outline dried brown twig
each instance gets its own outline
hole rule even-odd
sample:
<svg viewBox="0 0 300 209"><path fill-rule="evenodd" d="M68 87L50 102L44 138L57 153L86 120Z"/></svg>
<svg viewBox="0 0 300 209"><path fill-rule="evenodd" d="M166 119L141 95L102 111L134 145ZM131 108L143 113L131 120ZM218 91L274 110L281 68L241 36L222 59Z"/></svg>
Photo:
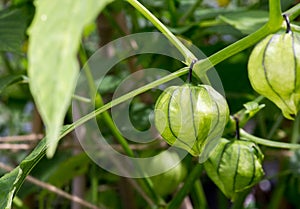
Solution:
<svg viewBox="0 0 300 209"><path fill-rule="evenodd" d="M40 140L45 136L42 134L30 134L28 135L24 135L10 136L0 137L0 142L17 142L32 141L36 141Z"/></svg>
<svg viewBox="0 0 300 209"><path fill-rule="evenodd" d="M0 144L0 150L28 150L33 148L34 146L35 145L25 144L16 144L6 143L4 144Z"/></svg>

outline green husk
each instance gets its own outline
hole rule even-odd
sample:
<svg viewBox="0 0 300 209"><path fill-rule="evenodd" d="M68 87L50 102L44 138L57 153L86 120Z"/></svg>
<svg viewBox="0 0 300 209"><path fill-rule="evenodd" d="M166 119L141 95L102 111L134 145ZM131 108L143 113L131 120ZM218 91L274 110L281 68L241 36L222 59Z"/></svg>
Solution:
<svg viewBox="0 0 300 209"><path fill-rule="evenodd" d="M288 119L293 119L300 109L300 34L295 32L286 33L280 32L268 36L258 44L256 46L251 53L248 64L248 74L251 84L255 91L269 99L281 109L284 116Z"/></svg>
<svg viewBox="0 0 300 209"><path fill-rule="evenodd" d="M221 138L218 145L209 158L204 164L205 169L208 175L212 180L225 195L233 201L235 200L239 192L240 192L251 187L261 180L264 175L264 172L262 166L263 155L259 148L255 143L248 141L244 141L235 139L229 140Z"/></svg>
<svg viewBox="0 0 300 209"><path fill-rule="evenodd" d="M155 108L155 124L159 132L168 144L184 149L194 156L198 156L202 154L207 157L209 152L204 152L204 148L209 144L210 150L214 147L212 144L216 144L218 139L220 139L229 116L229 111L227 103L223 96L222 96L211 87L206 85L192 86L194 85L186 84L182 86L172 86L168 88L161 94L156 103Z"/></svg>

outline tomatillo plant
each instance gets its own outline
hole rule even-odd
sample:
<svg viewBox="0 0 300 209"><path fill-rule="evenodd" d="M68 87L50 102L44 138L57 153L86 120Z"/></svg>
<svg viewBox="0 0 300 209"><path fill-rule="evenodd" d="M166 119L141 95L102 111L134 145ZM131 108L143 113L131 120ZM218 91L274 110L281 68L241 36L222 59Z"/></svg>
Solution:
<svg viewBox="0 0 300 209"><path fill-rule="evenodd" d="M111 0L92 1L88 0L83 4L92 12L82 12L83 2L62 1L60 5L50 0L44 0L35 5L37 10L34 25L35 36L29 33L29 45L30 69L36 69L38 73L31 70L29 83L36 106L52 117L50 122L42 115L47 131L54 132L43 139L33 152L13 170L0 178L0 209L12 208L13 199L30 172L44 156L48 148L48 156L53 156L58 143L56 135L62 129L59 140L87 122L102 114L98 119L99 127L105 131L104 137L109 136L107 142L112 143L125 157L136 158L141 149L165 151L166 147L175 146L190 153L173 171L147 178L129 179L129 183L136 191L127 194L130 198L137 196L134 206L129 208L163 208L174 209L179 208L185 198L195 208L204 208L208 206L200 179L207 175L227 197L233 201L233 208L243 208L244 196L240 194L248 191L264 177L263 163L269 158L268 147L284 149L290 149L284 156L290 157L295 149L300 149L299 140L299 93L300 89L299 74L300 58L299 27L288 22L295 20L300 13L300 4L294 6L282 15L280 0L269 0L269 20L259 28L253 27L247 35L241 39L242 33L231 39L237 41L222 49L214 53L207 58L199 59L190 48L188 42L182 42L174 33L191 37L189 41L202 42L209 45L214 42L216 37L227 44L228 36L213 34L212 40L207 34L220 29L209 27L218 26L224 27L225 22L235 27L241 22L230 19L231 11L239 10L241 16L247 12L239 5L239 1L226 1L231 7L208 10L202 6L202 0L182 1L167 1L169 11L164 10L153 13L148 10L152 7L162 9L160 2L130 0L113 2L119 4L116 11L127 10L116 18L108 11L104 12L108 20L112 22L116 30L108 30L126 34L131 31L117 26L120 20L125 20L134 32L147 31L152 29L147 21L164 35L182 56L180 67L172 68L172 73L144 85L106 103L112 97L110 91L105 99L98 91L93 80L97 80L89 68L85 68L91 98L96 98L96 102L78 95L71 95L72 89L63 89L76 84L71 82L79 70L76 53L83 28L85 33L95 26L86 26L87 22L92 19L109 4ZM146 105L141 101L132 101L133 105L147 106L149 112L154 109L154 121L158 132L152 129L151 136L156 139L153 147L149 145L139 146L138 142L129 142L115 125L108 110L113 107L150 90L162 86L166 83L187 74L191 81L192 74L207 81L205 85L200 83L196 85L189 83L179 86L170 86L159 96L151 91L151 98ZM241 109L229 99L221 95L211 86L206 72L214 66L255 45L248 62L248 76L254 90L261 95L257 99L251 94L250 102L245 103L243 109L234 113L233 109ZM105 192L119 200L116 187L124 178L110 178L110 174L100 175L88 171L89 162L84 157L84 172L94 179L86 178L93 187L87 199L92 199L93 205L84 203L86 207L99 209L98 205L108 208L115 207L103 203L106 196ZM95 103L96 109L68 125L61 127L67 109L67 105L61 105L61 101L69 101L72 97L84 101L89 105ZM268 112L269 103L261 104L265 97L279 106L284 117L290 119L296 118L292 129L290 122L274 114L266 119L273 122L277 116L280 120L273 124L270 134L264 134L265 121L263 113ZM106 81L107 86L112 85L119 75L128 75L138 69L131 66L149 64L163 66L162 62L171 69L169 63L156 61L162 57L156 55L155 60L130 60L131 71L125 72L127 68L121 68L120 72L113 72ZM155 169L169 163L173 164L176 157L162 158L147 165L137 165L139 174L144 174L143 166ZM6 21L19 24L20 11L13 13L3 11L0 20L1 25ZM11 26L8 30L0 31L1 51L8 47L5 42L11 39ZM0 90L19 79L13 74L1 80ZM9 72L13 72L15 64L10 63L11 59L5 59L0 65ZM82 60L83 50L86 46L83 43L79 55L82 64L88 60L88 55ZM98 198L99 184L104 182L104 188L104 195ZM195 34L192 30L198 26L205 33ZM273 140L275 135L284 137L285 142ZM245 59L245 55L227 62L232 66L237 59ZM75 172L70 172L63 183L67 183ZM203 163L198 161L204 154L209 159ZM97 40L104 40L112 34L105 33L106 37L97 37ZM251 18L256 17L257 11L251 10ZM231 73L220 67L224 72L224 77ZM65 153L60 149L57 154L62 154L65 160ZM170 23L167 27L159 18ZM28 66L26 59L20 66ZM262 113L248 123L258 112ZM188 162L188 169L181 165ZM127 3L134 7L122 7ZM157 143L162 138L167 142ZM136 117L138 121L146 115ZM104 154L96 149L100 157ZM52 94L55 99L49 103ZM15 1L5 1L16 5ZM25 34L25 30L15 32ZM277 194L285 189L279 188ZM130 45L135 48L134 40ZM43 57L41 52L49 54ZM291 143L287 140L292 135ZM20 189L20 196L25 194ZM146 17L146 21L138 13ZM261 152L259 145L264 147ZM232 112L230 117L229 105ZM184 10L189 11L182 15ZM96 24L101 28L102 24ZM281 128L285 130L283 135Z"/></svg>

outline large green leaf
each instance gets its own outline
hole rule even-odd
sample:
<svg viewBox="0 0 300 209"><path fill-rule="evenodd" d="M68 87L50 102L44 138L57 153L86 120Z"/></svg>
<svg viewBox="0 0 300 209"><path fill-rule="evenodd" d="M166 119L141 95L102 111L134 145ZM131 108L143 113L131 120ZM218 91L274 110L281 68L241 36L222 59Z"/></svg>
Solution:
<svg viewBox="0 0 300 209"><path fill-rule="evenodd" d="M94 19L99 12L110 0L92 0L80 1L66 0L62 1L58 0L44 0L42 1L36 1L36 13L31 27L29 31L29 69L30 89L38 109L45 124L47 137L49 145L47 152L48 157L52 157L57 147L59 133L63 124L64 117L71 101L71 97L74 89L79 68L76 55L82 33L84 26Z"/></svg>
<svg viewBox="0 0 300 209"><path fill-rule="evenodd" d="M23 6L24 7L13 9L7 9L0 11L0 51L20 52L23 41L25 37L25 34L28 22L31 17L29 13L29 7Z"/></svg>

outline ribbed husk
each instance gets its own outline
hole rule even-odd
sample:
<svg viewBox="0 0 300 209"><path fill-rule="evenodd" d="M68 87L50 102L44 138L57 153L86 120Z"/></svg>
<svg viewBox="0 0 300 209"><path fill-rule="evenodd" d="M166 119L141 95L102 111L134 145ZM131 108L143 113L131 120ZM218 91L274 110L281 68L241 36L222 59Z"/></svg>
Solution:
<svg viewBox="0 0 300 209"><path fill-rule="evenodd" d="M263 155L259 148L255 143L248 141L243 141L235 139L229 140L221 138L218 145L209 158L204 164L205 169L208 175L212 180L227 197L234 201L237 195L237 193L251 187L259 181L264 176L264 172L262 166Z"/></svg>
<svg viewBox="0 0 300 209"><path fill-rule="evenodd" d="M203 156L204 158L208 156L210 151L217 143L217 141L221 136L229 116L229 110L225 98L211 87L206 85L195 86L188 84L181 86L172 86L168 88L161 94L156 103L155 108L155 124L159 132L168 144L185 149L191 154L195 156ZM209 146L210 149L204 152L204 148Z"/></svg>
<svg viewBox="0 0 300 209"><path fill-rule="evenodd" d="M284 116L289 119L293 119L295 115L299 112L300 106L300 34L295 32L289 33L280 32L280 33L269 35L258 44L256 46L251 53L248 64L248 71L249 79L253 88L260 94L271 100L273 102L282 110Z"/></svg>

